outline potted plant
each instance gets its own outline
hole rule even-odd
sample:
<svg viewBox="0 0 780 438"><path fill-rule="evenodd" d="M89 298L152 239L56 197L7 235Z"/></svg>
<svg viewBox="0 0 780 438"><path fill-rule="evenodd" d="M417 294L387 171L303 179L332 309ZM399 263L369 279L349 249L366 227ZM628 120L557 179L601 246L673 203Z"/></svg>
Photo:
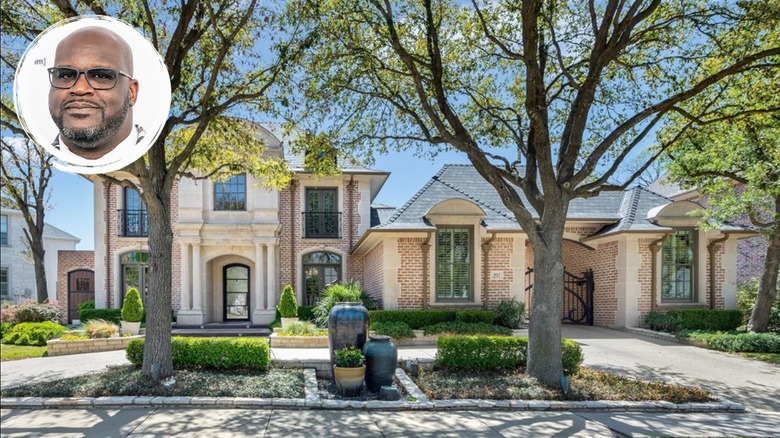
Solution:
<svg viewBox="0 0 780 438"><path fill-rule="evenodd" d="M129 333L133 335L139 334L140 330L140 325L144 315L144 311L143 304L140 297L139 291L135 288L128 288L121 310L121 329L123 333Z"/></svg>
<svg viewBox="0 0 780 438"><path fill-rule="evenodd" d="M283 289L278 307L281 318L282 329L287 330L290 324L298 321L298 307L296 298L292 286L288 284Z"/></svg>
<svg viewBox="0 0 780 438"><path fill-rule="evenodd" d="M354 347L338 349L335 353L335 365L333 369L333 376L340 393L343 396L354 396L358 395L362 392L365 376L366 367L365 364L365 358L362 352Z"/></svg>

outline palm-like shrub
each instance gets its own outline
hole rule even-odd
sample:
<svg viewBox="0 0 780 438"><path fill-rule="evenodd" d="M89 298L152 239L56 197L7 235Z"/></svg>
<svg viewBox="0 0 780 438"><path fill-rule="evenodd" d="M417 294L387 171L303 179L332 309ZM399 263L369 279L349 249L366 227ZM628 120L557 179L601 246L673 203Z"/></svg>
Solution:
<svg viewBox="0 0 780 438"><path fill-rule="evenodd" d="M298 307L297 302L292 286L288 284L283 289L280 300L280 303L278 307L279 312L282 318L296 318L298 315Z"/></svg>
<svg viewBox="0 0 780 438"><path fill-rule="evenodd" d="M136 288L129 288L125 297L121 311L122 320L129 322L141 322L143 318L144 312L143 304L141 300L139 292Z"/></svg>
<svg viewBox="0 0 780 438"><path fill-rule="evenodd" d="M334 284L325 289L314 310L316 324L321 327L327 327L329 314L333 306L340 302L361 302L360 298L362 290L357 282L343 284Z"/></svg>

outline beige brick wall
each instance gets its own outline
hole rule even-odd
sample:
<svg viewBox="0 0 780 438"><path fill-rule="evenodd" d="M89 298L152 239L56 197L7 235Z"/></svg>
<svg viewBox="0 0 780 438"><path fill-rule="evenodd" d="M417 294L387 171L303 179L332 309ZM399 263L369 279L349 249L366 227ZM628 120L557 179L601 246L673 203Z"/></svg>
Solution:
<svg viewBox="0 0 780 438"><path fill-rule="evenodd" d="M491 241L491 249L488 255L488 278L486 290L487 292L487 307L495 307L500 301L510 299L511 287L514 280L514 271L511 265L510 260L514 252L514 239L510 237L497 237ZM501 279L493 279L492 274L497 272L501 273ZM480 254L484 267L484 252L480 252ZM483 238L481 242L485 243L488 239Z"/></svg>
<svg viewBox="0 0 780 438"><path fill-rule="evenodd" d="M364 290L376 299L382 304L383 288L383 278L384 244L380 242L363 257L363 268L364 268L362 285Z"/></svg>
<svg viewBox="0 0 780 438"><path fill-rule="evenodd" d="M591 261L590 265L594 273L594 324L602 326L610 326L615 324L617 308L616 285L618 274L616 265L616 261L618 254L618 243L613 241L604 243L598 245L595 251L589 254Z"/></svg>
<svg viewBox="0 0 780 438"><path fill-rule="evenodd" d="M398 270L397 279L400 286L400 291L398 299L398 309L418 309L423 307L423 270L421 245L425 240L425 238L398 238L398 252L400 259L400 265Z"/></svg>
<svg viewBox="0 0 780 438"><path fill-rule="evenodd" d="M66 324L68 304L68 273L78 270L89 270L94 272L94 251L76 250L60 250L57 255L58 268L57 273L56 298L61 304L65 310L63 317L62 322Z"/></svg>

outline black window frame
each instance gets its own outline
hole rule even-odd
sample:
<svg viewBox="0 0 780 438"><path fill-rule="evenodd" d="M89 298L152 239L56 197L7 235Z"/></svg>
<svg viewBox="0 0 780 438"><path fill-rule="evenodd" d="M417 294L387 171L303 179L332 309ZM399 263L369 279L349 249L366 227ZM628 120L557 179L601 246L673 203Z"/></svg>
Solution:
<svg viewBox="0 0 780 438"><path fill-rule="evenodd" d="M306 187L304 193L304 205L302 230L304 239L324 238L337 239L341 239L341 213L339 210L339 195L337 187ZM315 194L318 198L317 204L319 205L318 209L310 209L310 199L312 194ZM326 194L331 194L333 200L331 209L323 207L326 203Z"/></svg>
<svg viewBox="0 0 780 438"><path fill-rule="evenodd" d="M301 256L302 267L301 271L303 290L303 295L304 305L316 305L317 300L327 286L343 281L343 270L344 258L339 254L332 251L322 250L324 251L316 251L305 254ZM307 268L318 268L317 285L317 289L316 294L309 289L309 278L307 275ZM326 284L324 276L324 268L335 268L337 275L336 281ZM319 254L323 254L329 259L337 259L338 262L307 261Z"/></svg>
<svg viewBox="0 0 780 438"><path fill-rule="evenodd" d="M4 215L0 215L0 246L9 246L10 224L10 220L8 215L2 214ZM5 230L2 230L4 224Z"/></svg>
<svg viewBox="0 0 780 438"><path fill-rule="evenodd" d="M10 300L10 267L4 267L0 267L0 296ZM5 289L3 292L3 288Z"/></svg>
<svg viewBox="0 0 780 438"><path fill-rule="evenodd" d="M119 219L121 222L119 232L119 236L124 237L148 237L148 213L147 208L140 194L140 191L134 187L123 187L123 209L119 211Z"/></svg>
<svg viewBox="0 0 780 438"><path fill-rule="evenodd" d="M222 278L223 288L223 321L249 321L251 317L251 270L248 265L241 263L233 263L223 266ZM228 305L228 289L227 284L230 279L228 277L228 270L235 267L246 269L246 305ZM228 307L246 307L246 318L228 318ZM245 280L243 279L231 279L234 280Z"/></svg>
<svg viewBox="0 0 780 438"><path fill-rule="evenodd" d="M434 299L436 303L473 303L475 299L474 288L474 270L475 266L474 239L474 226L468 225L447 225L445 226L437 226L436 241L433 260L435 265L435 284ZM442 266L440 263L440 252L441 248L440 241L440 235L444 232L452 232L452 230L466 230L468 234L467 254L468 258L466 272L468 276L467 296L462 298L444 297L440 294L442 283L440 278ZM451 276L449 286L450 292L450 296L454 296L453 290L452 275ZM454 252L450 252L450 259L453 259ZM450 262L453 266L456 262Z"/></svg>
<svg viewBox="0 0 780 438"><path fill-rule="evenodd" d="M247 193L246 174L242 173L232 176L223 182L218 181L214 181L213 206L214 211L247 211Z"/></svg>

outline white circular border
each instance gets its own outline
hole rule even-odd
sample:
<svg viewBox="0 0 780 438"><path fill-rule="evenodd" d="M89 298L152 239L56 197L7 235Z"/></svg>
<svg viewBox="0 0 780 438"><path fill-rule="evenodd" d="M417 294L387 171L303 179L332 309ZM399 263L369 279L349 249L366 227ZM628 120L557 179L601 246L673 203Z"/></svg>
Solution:
<svg viewBox="0 0 780 438"><path fill-rule="evenodd" d="M28 47L19 62L14 79L14 104L22 126L32 140L59 160L53 163L55 168L69 172L85 174L99 174L118 170L134 162L143 156L159 136L168 116L171 103L170 77L162 57L144 36L126 23L108 16L81 16L64 20L54 24L41 33ZM47 68L53 66L56 48L60 41L76 30L91 26L103 27L121 36L132 47L134 70L133 76L139 83L138 97L133 107L133 122L144 129L145 135L131 154L118 161L102 166L77 165L63 159L52 145L53 140L59 135L59 130L51 119L48 107L49 82Z"/></svg>

